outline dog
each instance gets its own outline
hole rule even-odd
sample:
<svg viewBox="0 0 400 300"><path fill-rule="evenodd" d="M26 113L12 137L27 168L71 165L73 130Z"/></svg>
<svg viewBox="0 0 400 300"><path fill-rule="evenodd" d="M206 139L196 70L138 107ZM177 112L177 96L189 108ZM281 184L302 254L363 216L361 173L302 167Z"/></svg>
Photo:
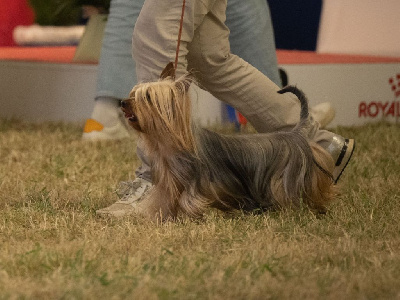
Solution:
<svg viewBox="0 0 400 300"><path fill-rule="evenodd" d="M297 96L301 105L300 122L290 131L267 133L224 135L197 126L192 122L190 97L188 91L194 79L188 74L176 80L169 69L171 64L163 72L159 81L139 84L132 89L129 99L124 100L121 105L130 126L137 132L144 142L151 164L153 187L147 196L138 205L138 211L150 217L163 220L176 218L181 215L186 215L192 218L201 218L208 208L215 208L225 212L239 210L250 212L292 208L297 208L306 205L314 211L324 213L335 195L332 174L334 164L333 160L327 152L306 136L309 123L308 102L303 92L291 85L277 92L281 94L291 92Z"/></svg>

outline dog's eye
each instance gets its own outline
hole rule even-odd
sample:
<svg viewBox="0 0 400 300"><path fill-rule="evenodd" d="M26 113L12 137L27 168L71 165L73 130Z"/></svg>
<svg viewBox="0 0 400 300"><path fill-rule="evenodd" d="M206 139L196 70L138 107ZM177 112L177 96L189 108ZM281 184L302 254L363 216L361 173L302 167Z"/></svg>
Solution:
<svg viewBox="0 0 400 300"><path fill-rule="evenodd" d="M151 100L151 99L150 95L148 91L146 91L146 100L150 102Z"/></svg>

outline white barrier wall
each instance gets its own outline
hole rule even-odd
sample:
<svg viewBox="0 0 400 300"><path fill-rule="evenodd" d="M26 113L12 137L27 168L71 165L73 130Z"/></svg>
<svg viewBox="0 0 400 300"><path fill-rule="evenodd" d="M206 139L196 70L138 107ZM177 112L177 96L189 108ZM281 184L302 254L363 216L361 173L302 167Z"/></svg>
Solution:
<svg viewBox="0 0 400 300"><path fill-rule="evenodd" d="M29 122L55 121L82 122L89 117L93 107L97 70L97 66L91 65L58 64L30 62L10 61L0 61L0 89L1 93L0 104L0 117L5 118L10 118L14 117Z"/></svg>
<svg viewBox="0 0 400 300"><path fill-rule="evenodd" d="M5 61L0 61L0 118L17 118L29 122L57 121L74 122L83 122L90 117L93 108L97 74L97 65L64 64L56 64L39 62ZM222 114L220 102L203 90L195 89L193 92L195 119L203 125L210 125L221 122Z"/></svg>
<svg viewBox="0 0 400 300"><path fill-rule="evenodd" d="M296 85L304 91L310 100L310 105L314 105L322 102L329 101L334 107L337 115L329 127L361 125L368 123L384 120L391 122L400 122L400 63L371 63L369 64L353 64L283 65L288 75L290 84Z"/></svg>
<svg viewBox="0 0 400 300"><path fill-rule="evenodd" d="M296 85L304 91L310 100L310 106L329 100L336 109L336 117L330 126L340 125L344 126L359 125L384 119L393 122L398 122L400 117L400 63L367 63L361 64L293 64L281 65L287 72L290 84ZM54 121L83 122L90 116L93 106L97 69L96 65L54 64L0 61L0 86L1 94L0 117L5 118L15 117L30 122ZM194 95L194 104L195 117L202 125L210 125L222 122L224 113L220 102L204 91L198 90Z"/></svg>

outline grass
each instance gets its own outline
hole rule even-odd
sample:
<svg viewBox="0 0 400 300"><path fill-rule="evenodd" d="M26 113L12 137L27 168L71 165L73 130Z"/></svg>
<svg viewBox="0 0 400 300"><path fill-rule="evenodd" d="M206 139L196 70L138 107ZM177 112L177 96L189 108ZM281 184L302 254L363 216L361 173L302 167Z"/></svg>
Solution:
<svg viewBox="0 0 400 300"><path fill-rule="evenodd" d="M86 143L80 140L81 126L68 124L27 124L13 120L1 120L0 128L0 299L400 299L400 127L383 123L355 128L336 128L337 132L347 137L355 137L357 141L356 153L342 180L342 193L326 215L318 217L306 210L279 212L261 215L239 215L229 218L210 212L202 222L185 220L160 226L138 217L132 216L118 220L96 218L95 211L117 200L114 190L118 182L134 177L134 170L138 163L135 156L135 144L133 140L97 143Z"/></svg>

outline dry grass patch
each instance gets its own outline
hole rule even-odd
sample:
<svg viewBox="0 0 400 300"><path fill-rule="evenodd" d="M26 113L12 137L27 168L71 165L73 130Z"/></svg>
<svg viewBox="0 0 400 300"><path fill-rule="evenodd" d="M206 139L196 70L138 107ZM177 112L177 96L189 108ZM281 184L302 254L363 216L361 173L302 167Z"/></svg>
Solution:
<svg viewBox="0 0 400 300"><path fill-rule="evenodd" d="M88 143L80 140L81 127L76 125L56 124L43 124L35 125L2 120L0 127L0 299L261 299L400 299L400 204L400 129L398 125L381 124L352 128L335 129L343 135L356 138L358 143L355 156L342 179L342 193L327 215L317 217L307 210L282 212L260 215L239 215L228 218L211 211L201 223L185 220L160 226L138 217L132 216L118 220L97 218L94 211L117 200L114 190L119 181L133 178L136 164L134 140L127 140L118 142Z"/></svg>

